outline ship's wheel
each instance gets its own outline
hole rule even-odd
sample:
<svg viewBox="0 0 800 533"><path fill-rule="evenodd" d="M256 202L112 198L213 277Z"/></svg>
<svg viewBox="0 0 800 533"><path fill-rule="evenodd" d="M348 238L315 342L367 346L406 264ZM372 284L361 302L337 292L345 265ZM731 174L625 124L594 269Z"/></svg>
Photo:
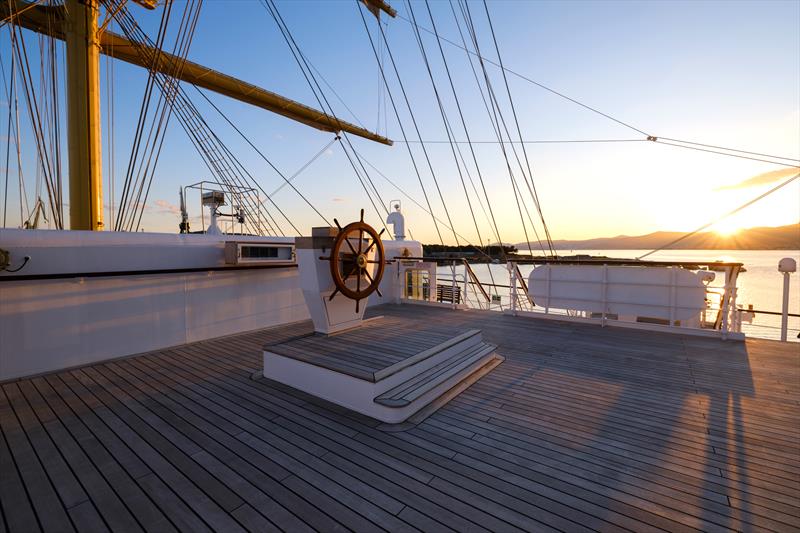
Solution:
<svg viewBox="0 0 800 533"><path fill-rule="evenodd" d="M342 228L336 218L334 221L339 231L334 241L330 256L321 258L330 261L330 271L335 287L334 292L329 296L330 301L339 293L356 301L356 312L358 312L360 300L366 298L375 291L382 296L378 288L385 268L385 254L383 245L380 238L385 230L378 232L363 221L364 213L363 208L360 213L360 220L349 224ZM346 283L355 275L355 290ZM376 265L374 276L370 272L372 265ZM357 247L352 244L351 239L357 239ZM370 260L369 255L374 248L374 257Z"/></svg>

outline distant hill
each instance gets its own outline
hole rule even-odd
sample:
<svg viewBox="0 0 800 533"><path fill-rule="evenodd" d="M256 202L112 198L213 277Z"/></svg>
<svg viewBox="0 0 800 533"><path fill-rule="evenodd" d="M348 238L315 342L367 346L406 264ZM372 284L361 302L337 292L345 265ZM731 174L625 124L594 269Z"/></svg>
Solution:
<svg viewBox="0 0 800 533"><path fill-rule="evenodd" d="M742 230L731 236L721 236L713 232L701 232L674 245L670 249L753 250L800 250L800 223L777 227L759 227ZM560 250L594 250L652 249L657 248L685 234L685 232L674 232L661 231L639 236L621 236L580 240L554 240L555 247ZM515 245L520 250L527 249L527 245L523 242ZM538 248L538 243L530 243Z"/></svg>

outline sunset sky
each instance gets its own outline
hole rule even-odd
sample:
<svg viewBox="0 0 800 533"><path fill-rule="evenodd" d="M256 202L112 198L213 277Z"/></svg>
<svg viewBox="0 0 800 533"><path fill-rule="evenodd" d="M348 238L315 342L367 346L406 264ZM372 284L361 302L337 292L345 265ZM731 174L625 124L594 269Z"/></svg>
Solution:
<svg viewBox="0 0 800 533"><path fill-rule="evenodd" d="M687 140L800 159L800 2L557 2L491 1L488 5L506 67L655 136ZM740 205L793 175L786 167L645 142L644 136L511 75L508 80L525 140L633 140L637 142L550 144L527 145L546 220L554 239L575 239L668 230L691 230ZM276 2L302 51L352 111L352 115L326 86L326 93L338 115L398 141L402 138L391 109L378 106L382 91L379 73L355 1ZM318 106L267 9L259 1L205 1L189 59L313 106ZM331 135L212 93L207 94L285 175L291 175L332 139ZM176 119L171 122L143 222L145 231L177 232L178 188L210 176ZM293 182L323 214L346 222L356 218L360 208L367 208L367 222L381 226L341 148L336 144ZM447 139L411 25L400 17L387 21L388 39L425 140ZM146 76L145 70L122 63L114 64L116 188L121 187ZM499 145L486 142L475 147L502 239L508 243L525 240ZM478 240L448 143L428 145L431 161L457 232L476 244ZM792 224L800 221L800 179L718 227L722 233L744 227ZM464 51L445 43L444 47L473 141L495 140ZM423 196L404 144L389 147L352 137L357 152L423 205ZM191 88L190 94L216 132L269 192L284 182ZM384 201L400 198L414 239L438 242L430 217L368 167ZM434 75L458 139L465 139L433 36L422 33ZM287 187L273 197L302 231L324 222ZM437 1L430 4L440 34L460 42L449 2ZM484 55L496 59L482 3L470 3ZM413 146L437 218L447 219L418 143ZM487 67L507 119L513 121L499 69ZM35 144L28 134L22 145L31 190L34 186ZM160 14L130 7L145 29L154 33ZM9 30L1 28L0 45L4 68L10 72ZM420 26L431 27L424 3L413 3ZM485 215L476 207L484 243L491 234ZM4 94L0 113L0 134L5 135L8 110ZM11 168L9 204L16 202L16 167ZM390 1L402 17L409 18L406 2ZM9 206L9 226L19 224L19 209ZM198 198L190 197L190 215L199 216ZM410 119L400 107L406 132L413 132ZM446 243L453 243L452 232L441 227ZM400 104L397 81L390 79L393 93ZM375 18L367 20L375 32Z"/></svg>

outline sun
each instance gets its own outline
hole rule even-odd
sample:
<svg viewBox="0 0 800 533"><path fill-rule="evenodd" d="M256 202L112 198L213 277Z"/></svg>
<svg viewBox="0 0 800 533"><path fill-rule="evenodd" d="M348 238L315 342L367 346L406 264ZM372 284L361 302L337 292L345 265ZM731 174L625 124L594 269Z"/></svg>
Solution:
<svg viewBox="0 0 800 533"><path fill-rule="evenodd" d="M733 235L739 232L743 227L735 220L723 220L713 225L713 231L720 236L724 237L728 237Z"/></svg>

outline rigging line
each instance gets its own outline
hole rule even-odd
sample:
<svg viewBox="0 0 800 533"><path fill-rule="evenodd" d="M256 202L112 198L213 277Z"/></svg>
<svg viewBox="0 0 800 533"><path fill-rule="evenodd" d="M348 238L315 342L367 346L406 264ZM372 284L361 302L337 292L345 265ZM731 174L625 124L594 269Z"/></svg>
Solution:
<svg viewBox="0 0 800 533"><path fill-rule="evenodd" d="M152 166L139 217L136 226L137 231L140 226L151 187L155 175L155 171L166 136L166 130L173 112L175 98L180 82L177 78L182 71L194 36L202 5L202 0L198 0L194 9L187 3L178 31L180 38L176 37L176 41L172 51L180 59L168 75L174 87L174 92L163 94L164 106L157 132L161 137L154 161L152 151L147 164L148 170Z"/></svg>
<svg viewBox="0 0 800 533"><path fill-rule="evenodd" d="M502 243L498 227L491 204L480 167L471 140L459 99L455 87L440 41L437 38L437 42L443 61L448 80L454 99L462 127L466 136L473 162L475 166L488 209L491 219L491 226L493 226L495 236L498 241ZM477 196L480 202L480 195ZM463 161L463 153L462 155L462 163ZM465 163L465 170L467 166Z"/></svg>
<svg viewBox="0 0 800 533"><path fill-rule="evenodd" d="M445 128L446 134L452 141L451 130L438 89L436 85L424 46L419 30L415 27L415 35L426 67ZM467 200L468 206L477 234L479 244L483 242L482 236L475 215L466 185L463 174L460 167L453 143L451 141L450 146L460 180ZM411 3L407 0L407 5L412 17L416 20Z"/></svg>
<svg viewBox="0 0 800 533"><path fill-rule="evenodd" d="M228 118L226 114L209 99L208 96L197 87L193 86L196 90L222 117L247 143L298 195L310 207L329 225L331 224L290 181L241 130ZM293 223L264 190L259 184L258 187L267 197L270 201L286 220L298 235L302 234Z"/></svg>
<svg viewBox="0 0 800 533"><path fill-rule="evenodd" d="M479 58L479 62L487 90L487 94L492 105L489 114L490 121L492 121L499 140L502 140L501 120L508 136L510 138L507 127L489 77L488 72L483 61ZM520 201L521 191L518 195L518 185L510 164L509 157L504 144L500 143L499 146L505 161L511 183L515 200L530 256L533 255L530 238L528 234L523 213L523 205L527 213L528 210L524 203L524 197L522 202ZM472 20L468 5L466 5L466 15L464 15L465 21L470 32L476 52L480 52L477 36ZM540 239L531 218L531 224L542 252L546 255ZM524 177L524 171L513 144L514 153ZM528 216L530 220L530 214L528 211Z"/></svg>
<svg viewBox="0 0 800 533"><path fill-rule="evenodd" d="M504 82L512 113L518 134L519 140L522 141L522 134L515 106L512 97L506 73L500 52L498 43L486 0L483 2L492 37L503 77ZM544 229L550 250L554 257L556 256L547 224L546 224L538 194L534 182L532 170L524 143L522 143L522 149L528 172L528 179L532 188L532 193L534 197L536 206Z"/></svg>
<svg viewBox="0 0 800 533"><path fill-rule="evenodd" d="M48 197L52 213L58 213L54 206L55 192L51 169L49 163L50 159L46 141L46 136L39 108L41 107L37 99L26 46L24 40L23 34L20 30L19 41L15 40L14 50L22 73L23 86L25 93L28 112L30 117L40 165L45 178L48 189ZM30 210L27 204L27 196L26 194L25 206L28 212L28 218L30 218ZM56 220L57 226L61 229L61 220ZM12 24L12 33L16 33Z"/></svg>
<svg viewBox="0 0 800 533"><path fill-rule="evenodd" d="M733 210L728 212L723 215L700 227L670 242L643 255L635 259L640 260L661 250L665 249L702 231L728 217L735 214L787 185L796 179L800 178L800 173L798 173L758 196Z"/></svg>
<svg viewBox="0 0 800 533"><path fill-rule="evenodd" d="M334 88L327 80L321 72L316 68L314 64L309 61L301 51L304 60L315 73L322 79L323 83L327 86L349 113L353 117L357 124L366 129L363 124L356 115L339 94Z"/></svg>
<svg viewBox="0 0 800 533"><path fill-rule="evenodd" d="M407 94L396 64L391 48L381 25L379 23L378 28L379 28L392 66L398 81L399 86L410 115L417 136L421 141L422 137ZM424 144L420 144L430 172L444 209L447 218L452 229L454 226L437 178L432 166L428 152ZM361 2L357 2L358 8L362 18L364 17ZM459 245L458 236L453 228L453 234L457 245Z"/></svg>
<svg viewBox="0 0 800 533"><path fill-rule="evenodd" d="M0 29L4 25L12 21L16 17L35 7L44 2L44 0L36 0L19 11L15 11L12 5L9 5L9 7L13 12L5 18L0 22Z"/></svg>
<svg viewBox="0 0 800 533"><path fill-rule="evenodd" d="M387 232L389 232L387 224L380 212L366 185L363 181L349 153L343 143L342 144L340 139L340 144L352 167L357 177L361 183L364 189L368 199L372 205ZM379 196L379 202L382 202L382 200ZM376 192L377 195L377 189Z"/></svg>
<svg viewBox="0 0 800 533"><path fill-rule="evenodd" d="M3 82L7 100L8 102L8 116L6 140L5 175L4 197L3 204L3 227L6 228L7 218L7 212L8 188L10 164L11 129L12 119L12 112L11 97L6 83L5 68L0 56L0 72L2 72Z"/></svg>
<svg viewBox="0 0 800 533"><path fill-rule="evenodd" d="M157 83L159 89L152 120L141 157L134 161L134 165L138 165L135 180L137 191L135 200L132 196L128 203L131 211L127 224L129 231L139 227L159 156L163 146L166 127L172 114L177 83L172 77L182 68L184 62L180 61L172 64L172 70L164 73L158 72L157 68L166 36L166 25L159 29L156 45L156 53L150 56L152 63L148 79L150 94ZM195 3L184 7L183 13L173 49L174 54L180 58L187 54L192 30L192 14L198 12L194 9ZM142 37L136 34L137 25L128 12L120 8L115 11L120 14L120 21L124 19L127 24L126 30L141 40L146 40L146 36ZM149 113L150 106L148 101L146 113ZM137 142L141 143L141 133ZM139 216L137 221L137 211L139 211Z"/></svg>
<svg viewBox="0 0 800 533"><path fill-rule="evenodd" d="M278 25L280 30L312 91L321 109L332 117L339 124L339 120L329 101L316 78L311 70L310 64L298 45L273 0L265 0L264 4L270 7L270 12ZM388 209L372 179L360 159L356 157L367 181L371 186L382 207L388 216ZM350 160L352 166L367 195L372 203L371 194L362 180L352 160ZM342 131L340 136L344 138L351 150L355 153L355 149L347 133ZM375 208L377 213L386 227L379 209Z"/></svg>
<svg viewBox="0 0 800 533"><path fill-rule="evenodd" d="M539 236L521 190L517 183L510 166L507 152L503 143L503 130L510 141L511 136L484 64L480 62L487 94L485 97L479 79L469 56L467 57L483 103L492 126L499 143L507 167L526 240L526 244L532 256L532 251L523 216L521 206L524 208L542 253L546 255ZM463 5L459 4L467 29L473 41L473 45L479 53L479 46L476 32L470 15ZM510 145L514 156L529 190L531 189L525 177L525 172L514 144ZM459 34L463 37L454 8L450 2L451 10L454 14L455 20L459 30ZM435 22L431 13L431 21L436 32ZM487 101L487 97L491 103L491 110ZM523 199L520 207L520 197ZM534 197L534 207L536 202Z"/></svg>
<svg viewBox="0 0 800 533"><path fill-rule="evenodd" d="M481 96L498 140L503 142L503 130L510 141L511 135L506 121L484 63L479 59L480 64L487 90L487 95L492 106L490 110L473 67L473 73L480 90ZM506 162L515 195L515 201L523 207L540 248L543 254L547 255L524 198L522 190L513 174L505 148L505 144L500 143L500 147ZM468 4L458 3L467 28L476 51L480 53L478 38ZM526 177L526 173L514 144L511 144L511 149L529 193L530 193L534 206L541 216L541 210L534 190ZM532 256L532 252L529 239L526 244ZM553 249L548 239L548 247L553 255ZM520 212L520 217L525 230L524 221ZM518 190L521 201L516 197ZM451 11L454 11L451 1ZM510 101L513 109L513 100ZM471 66L472 62L468 55ZM526 239L528 239L526 230Z"/></svg>
<svg viewBox="0 0 800 533"><path fill-rule="evenodd" d="M616 143L639 142L646 142L647 139L642 138L640 139L585 139L563 140L524 140L520 141L516 140L485 140L481 141L471 140L472 144L559 144L582 143ZM424 141L412 140L407 141L399 140L393 140L394 143L402 143L406 142L410 143L443 144L449 143L460 144L468 144L467 140L422 140Z"/></svg>
<svg viewBox="0 0 800 533"><path fill-rule="evenodd" d="M387 176L361 154L359 154L360 158L380 176L418 207L435 218L444 226L451 230L456 231L452 228L448 228L446 223L427 210L424 206ZM469 242L469 239L460 234L459 235L464 241L468 243L467 245L473 248L480 253L490 259L493 259L486 252L479 247Z"/></svg>
<svg viewBox="0 0 800 533"><path fill-rule="evenodd" d="M664 145L699 151L737 158L768 163L793 168L800 168L800 165L789 164L787 163L758 158L730 153L687 145L663 141L659 138L654 138L653 142Z"/></svg>
<svg viewBox="0 0 800 533"><path fill-rule="evenodd" d="M647 136L646 132L627 123L562 93L513 70L506 68L507 72L539 87L549 92L606 118L627 128ZM478 53L471 51L451 40L439 35L427 28L420 26L421 30L436 36L436 38L458 48L461 48L468 53L477 56L480 60L481 56ZM414 24L411 20L398 13L396 17L405 21L410 24ZM497 63L489 59L483 58L487 62L499 68L504 68Z"/></svg>
<svg viewBox="0 0 800 533"><path fill-rule="evenodd" d="M725 147L700 143L696 142L664 137L657 137L657 140L666 140L689 145L702 146L700 147L710 148L746 154L772 158L773 159L781 159L800 163L800 159L773 155L739 149Z"/></svg>
<svg viewBox="0 0 800 533"><path fill-rule="evenodd" d="M389 86L385 71L380 62L368 25L359 5L357 6L375 58L378 64L382 79L388 95L391 106L397 119L401 134L404 140L408 139L393 95ZM444 241L435 216L417 164L409 144L405 143L410 158L428 208L427 212L431 215L434 227L441 243L444 245Z"/></svg>
<svg viewBox="0 0 800 533"><path fill-rule="evenodd" d="M175 98L179 84L177 77L182 70L191 44L202 4L202 0L197 3L191 2L185 6L173 48L173 54L179 58L171 70L166 72L164 78L166 82L167 90L160 91L156 110L161 109L157 125L155 121L151 125L151 129L147 141L146 148L149 152L146 162L142 160L142 188L136 203L141 205L135 229L139 229L154 178L156 168L166 136L166 131L174 110ZM145 181L148 186L143 190ZM149 142L152 136L152 144Z"/></svg>
<svg viewBox="0 0 800 533"><path fill-rule="evenodd" d="M267 8L279 29L314 96L318 104L325 114L331 116L338 123L338 118L333 111L333 109L310 68L309 63L303 54L291 33L288 27L276 6L272 0L264 0L264 4ZM372 202L370 193L360 175L353 165L356 175L370 200ZM368 182L372 183L373 188L377 195L377 189L367 173ZM349 138L345 137L349 145L350 143ZM379 210L377 215L380 216Z"/></svg>
<svg viewBox="0 0 800 533"><path fill-rule="evenodd" d="M139 115L126 171L126 175L120 200L120 206L115 223L115 230L120 232L125 224L129 207L129 194L133 193L133 175L139 156L138 156L141 145L141 140L150 107L150 102L155 82L155 70L161 51L165 30L165 25L171 13L172 3L166 5L162 15L156 39L154 44L155 54L150 54L148 65L148 77L140 106ZM127 10L121 7L115 10L121 29L132 38L138 37L136 33L137 26L135 21L131 21Z"/></svg>
<svg viewBox="0 0 800 533"><path fill-rule="evenodd" d="M338 138L335 137L329 141L294 173L288 178L289 183L297 177L316 161ZM270 197L274 196L286 186L286 183L281 183L270 195Z"/></svg>

